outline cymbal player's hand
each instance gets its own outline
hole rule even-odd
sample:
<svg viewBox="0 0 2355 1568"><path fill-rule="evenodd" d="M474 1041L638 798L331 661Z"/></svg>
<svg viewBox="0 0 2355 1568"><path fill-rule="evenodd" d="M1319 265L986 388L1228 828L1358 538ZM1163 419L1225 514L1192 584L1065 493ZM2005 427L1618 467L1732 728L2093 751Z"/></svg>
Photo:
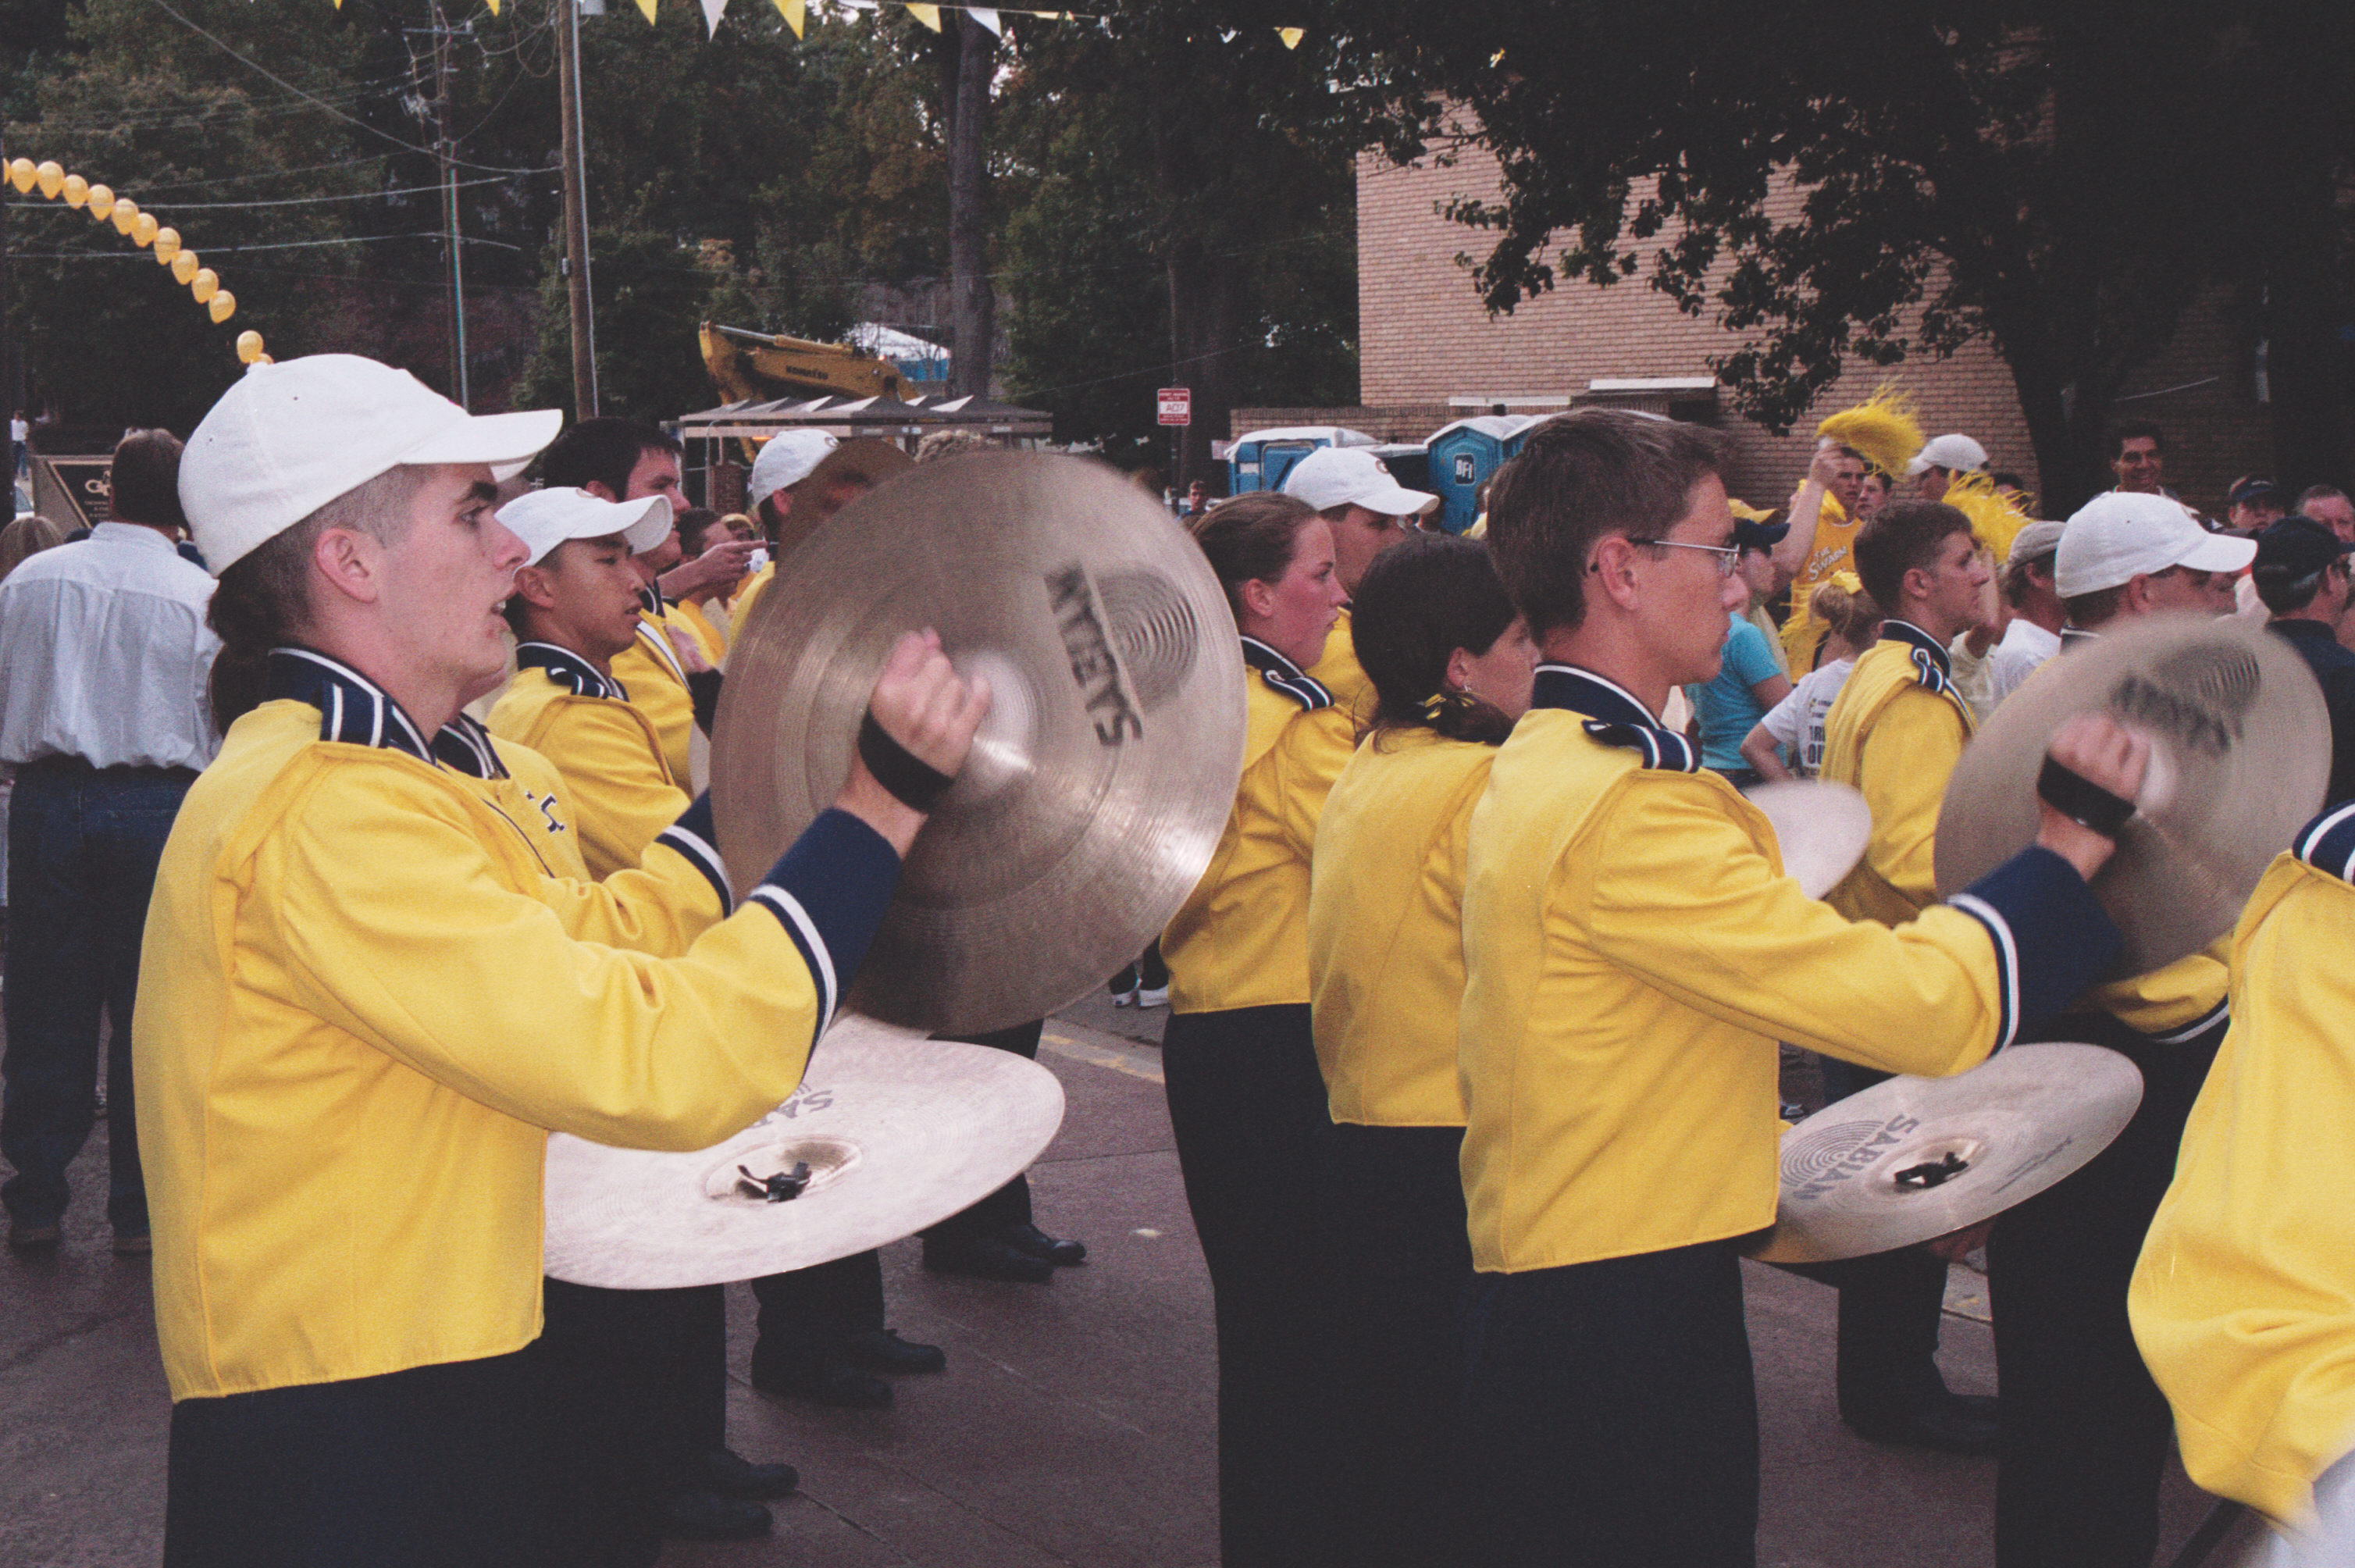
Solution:
<svg viewBox="0 0 2355 1568"><path fill-rule="evenodd" d="M2085 781L2129 803L2138 795L2149 759L2149 741L2104 713L2080 713L2061 727L2048 748L2047 756ZM2066 816L2040 796L2041 825L2037 843L2067 859L2088 881L2101 869L2115 848L2115 839Z"/></svg>
<svg viewBox="0 0 2355 1568"><path fill-rule="evenodd" d="M963 766L978 725L989 707L991 694L986 680L960 678L943 652L936 631L904 634L891 650L870 698L868 712L886 736L917 763L939 775L954 778ZM836 805L867 821L904 856L928 816L885 787L855 750L850 775Z"/></svg>

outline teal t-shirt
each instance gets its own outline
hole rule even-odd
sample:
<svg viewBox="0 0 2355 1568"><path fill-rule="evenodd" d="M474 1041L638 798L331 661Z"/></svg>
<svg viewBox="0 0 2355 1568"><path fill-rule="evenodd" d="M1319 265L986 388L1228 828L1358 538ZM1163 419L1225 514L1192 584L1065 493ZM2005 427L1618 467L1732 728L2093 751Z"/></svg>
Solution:
<svg viewBox="0 0 2355 1568"><path fill-rule="evenodd" d="M1749 767L1738 749L1753 727L1764 717L1764 708L1753 697L1752 687L1768 677L1783 674L1764 635L1746 618L1730 617L1729 632L1723 645L1721 671L1713 681L1686 688L1700 722L1703 765L1721 772Z"/></svg>

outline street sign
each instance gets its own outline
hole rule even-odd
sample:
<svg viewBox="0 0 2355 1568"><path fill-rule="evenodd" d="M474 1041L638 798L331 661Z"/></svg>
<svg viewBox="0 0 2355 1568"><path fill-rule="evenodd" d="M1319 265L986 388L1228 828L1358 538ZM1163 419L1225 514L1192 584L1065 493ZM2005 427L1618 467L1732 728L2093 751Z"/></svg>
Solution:
<svg viewBox="0 0 2355 1568"><path fill-rule="evenodd" d="M1156 393L1157 422L1163 426L1183 427L1190 425L1190 389L1183 387L1159 389Z"/></svg>

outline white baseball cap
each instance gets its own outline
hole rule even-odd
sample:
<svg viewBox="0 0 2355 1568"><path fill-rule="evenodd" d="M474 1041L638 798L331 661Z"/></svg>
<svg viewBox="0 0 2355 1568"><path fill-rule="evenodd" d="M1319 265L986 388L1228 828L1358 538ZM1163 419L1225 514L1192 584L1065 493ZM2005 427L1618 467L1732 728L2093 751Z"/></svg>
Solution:
<svg viewBox="0 0 2355 1568"><path fill-rule="evenodd" d="M1961 433L1947 433L1929 440L1907 466L1908 476L1919 476L1934 466L1958 472L1976 472L1984 468L1988 459L1987 450L1974 439Z"/></svg>
<svg viewBox="0 0 2355 1568"><path fill-rule="evenodd" d="M246 554L337 497L399 465L487 464L498 480L517 475L562 428L562 411L549 409L475 417L401 370L357 356L329 354L254 365L208 411L186 443L178 475L179 496L197 546L216 576Z"/></svg>
<svg viewBox="0 0 2355 1568"><path fill-rule="evenodd" d="M2055 558L2055 591L2065 599L2122 585L2135 576L2159 572L2179 565L2192 571L2234 572L2250 565L2256 552L2255 540L2207 532L2182 505L2162 495L2111 491L2098 496L2067 520Z"/></svg>
<svg viewBox="0 0 2355 1568"><path fill-rule="evenodd" d="M1386 517L1415 516L1439 505L1438 496L1401 487L1391 475L1386 464L1367 448L1322 447L1311 452L1290 469L1283 484L1283 493L1297 497L1319 512L1351 504Z"/></svg>
<svg viewBox="0 0 2355 1568"><path fill-rule="evenodd" d="M658 495L613 503L581 488L553 487L528 492L497 510L497 521L517 536L530 551L527 564L537 564L563 541L622 536L633 555L643 554L661 544L670 532L673 517L668 498Z"/></svg>
<svg viewBox="0 0 2355 1568"><path fill-rule="evenodd" d="M770 439L757 455L748 481L747 506L755 507L769 496L805 480L840 444L836 435L816 430L787 430Z"/></svg>

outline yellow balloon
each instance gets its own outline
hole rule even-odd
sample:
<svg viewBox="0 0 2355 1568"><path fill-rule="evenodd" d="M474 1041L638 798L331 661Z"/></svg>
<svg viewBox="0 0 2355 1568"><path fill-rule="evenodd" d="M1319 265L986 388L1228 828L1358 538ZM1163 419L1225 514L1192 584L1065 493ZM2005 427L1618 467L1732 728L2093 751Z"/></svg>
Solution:
<svg viewBox="0 0 2355 1568"><path fill-rule="evenodd" d="M80 175L68 175L63 177L61 187L64 198L70 207L81 208L88 199L90 189L88 183Z"/></svg>
<svg viewBox="0 0 2355 1568"><path fill-rule="evenodd" d="M235 296L229 291L221 290L213 293L208 303L211 319L216 324L225 322L234 314L236 307Z"/></svg>
<svg viewBox="0 0 2355 1568"><path fill-rule="evenodd" d="M185 284L190 283L199 269L200 264L197 252L182 250L177 251L171 261L171 270L176 282Z"/></svg>
<svg viewBox="0 0 2355 1568"><path fill-rule="evenodd" d="M189 281L192 294L197 303L204 304L212 299L220 287L216 273L208 268L200 268Z"/></svg>
<svg viewBox="0 0 2355 1568"><path fill-rule="evenodd" d="M176 230L168 227L158 228L153 238L153 249L155 259L160 265L169 266L181 251L181 241Z"/></svg>
<svg viewBox="0 0 2355 1568"><path fill-rule="evenodd" d="M135 202L126 198L116 200L111 216L112 223L119 232L128 237L141 213Z"/></svg>
<svg viewBox="0 0 2355 1568"><path fill-rule="evenodd" d="M264 358L264 341L261 334L252 329L247 329L240 334L236 341L237 354L241 362L250 365Z"/></svg>
<svg viewBox="0 0 2355 1568"><path fill-rule="evenodd" d="M109 187L102 184L93 184L87 187L85 193L85 203L87 209L95 219L103 221L110 218L115 204L115 199Z"/></svg>
<svg viewBox="0 0 2355 1568"><path fill-rule="evenodd" d="M64 183L65 176L61 166L53 161L45 161L37 167L36 177L44 197L54 199L59 196Z"/></svg>
<svg viewBox="0 0 2355 1568"><path fill-rule="evenodd" d="M34 186L37 176L36 167L29 159L20 157L10 161L7 168L8 177L20 194L28 193Z"/></svg>
<svg viewBox="0 0 2355 1568"><path fill-rule="evenodd" d="M134 219L130 230L130 236L136 244L144 248L151 244L161 231L160 226L151 214L142 212Z"/></svg>

